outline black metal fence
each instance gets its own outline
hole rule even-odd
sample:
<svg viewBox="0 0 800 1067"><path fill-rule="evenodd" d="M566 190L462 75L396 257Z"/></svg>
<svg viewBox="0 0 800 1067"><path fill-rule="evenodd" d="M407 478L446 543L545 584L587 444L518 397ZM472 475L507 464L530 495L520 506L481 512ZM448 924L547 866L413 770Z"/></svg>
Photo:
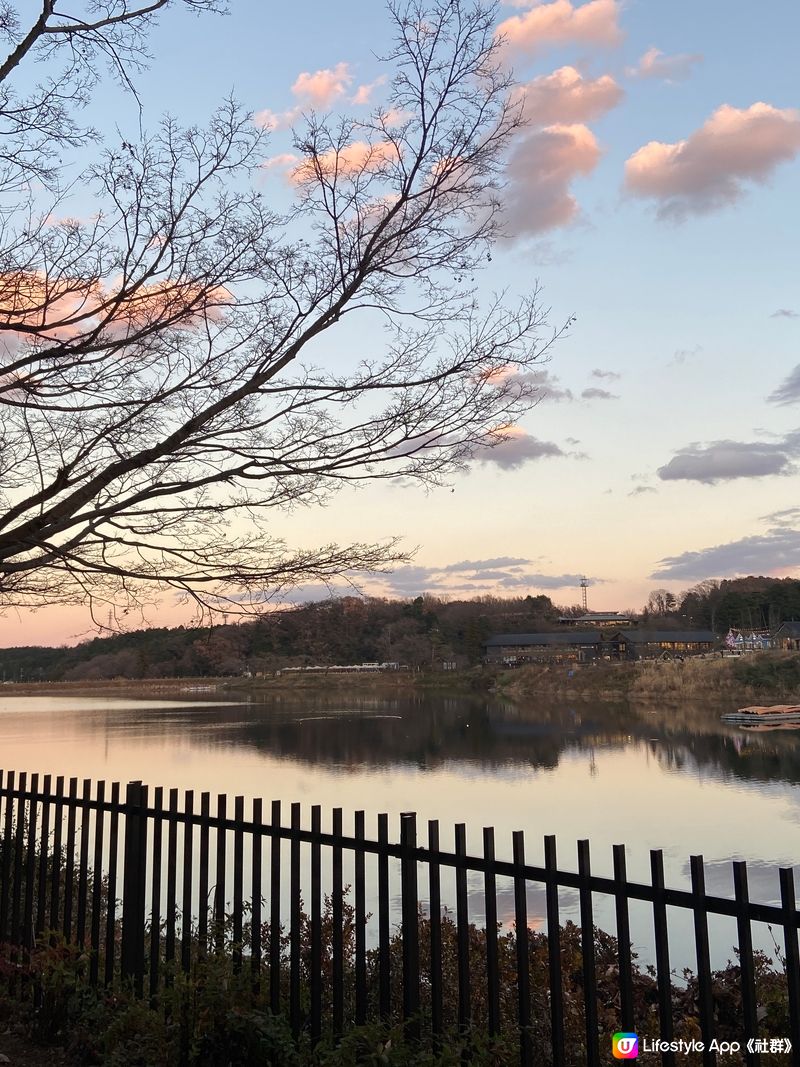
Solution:
<svg viewBox="0 0 800 1067"><path fill-rule="evenodd" d="M67 941L88 950L92 983L132 982L139 993L153 996L178 968L187 971L207 952L228 951L236 969L249 968L273 1011L287 1013L295 1034L305 1033L313 1040L373 1020L407 1019L412 1030L422 1020L434 1038L453 1023L462 1032L479 1022L491 1037L512 1032L522 1065L535 1062L534 1034L547 1033L548 1058L557 1067L566 1062L566 1048L578 1042L590 1067L608 1059L609 1033L599 1033L598 1008L609 995L607 970L599 977L596 957L595 896L613 901L616 924L614 982L618 1030L634 1031L647 1021L637 1017L630 917L630 902L644 901L652 911L656 1031L667 1042L674 1037L674 978L671 966L668 909L688 909L693 923L697 994L696 1013L704 1045L703 1064L715 1064L715 995L709 945L709 916L728 916L736 922L743 1054L747 1064L759 1063L759 1053L745 1043L763 1035L751 924L766 923L783 934L786 1015L795 1064L800 1046L800 970L797 908L792 869L780 869L780 907L750 901L746 862L733 863L734 897L706 893L703 858L690 857L691 891L666 888L662 852L651 851L651 881L646 884L628 879L624 845L613 848L613 878L592 874L589 841L578 841L577 872L558 869L555 837L544 838L544 867L527 863L523 832L514 833L512 860L496 859L494 829L484 828L482 856L467 855L465 826L455 826L455 851L441 849L438 822L427 822L425 843L420 842L415 814L401 815L398 840L390 839L388 815L378 815L376 840L366 837L364 812L356 812L353 835L343 833L342 809L333 809L330 831L323 831L320 806L311 806L309 826L302 825L300 804L292 804L286 826L280 801L273 801L266 821L262 801L236 797L230 812L227 796L194 795L130 782L122 792L119 784L0 771L0 939L25 957L47 932L59 931ZM543 889L547 927L539 936L544 952L545 998L532 985L534 943L529 934L529 888ZM579 908L580 965L576 973L563 974L565 930L560 890L576 892ZM565 985L581 996L581 1035L567 1032ZM479 937L471 920L468 878L480 876L483 916ZM498 923L498 883L502 879L513 888L513 915ZM455 875L454 909L445 908L442 874ZM662 1063L675 1063L675 1052L663 1049Z"/></svg>

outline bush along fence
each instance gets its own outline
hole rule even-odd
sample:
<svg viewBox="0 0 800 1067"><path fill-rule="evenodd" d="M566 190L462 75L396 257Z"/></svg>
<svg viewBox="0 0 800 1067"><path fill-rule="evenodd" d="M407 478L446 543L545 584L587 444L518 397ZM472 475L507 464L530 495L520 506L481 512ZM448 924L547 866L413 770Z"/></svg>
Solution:
<svg viewBox="0 0 800 1067"><path fill-rule="evenodd" d="M140 782L113 784L0 771L0 939L12 992L29 994L36 952L56 938L83 954L86 984L102 990L127 987L147 1004L215 959L223 958L247 1003L284 1018L296 1042L310 1049L372 1024L394 1027L404 1043L433 1055L444 1047L489 1049L491 1063L596 1065L610 1061L612 1033L625 1030L664 1041L659 1058L667 1065L677 1062L670 1041L695 1041L696 1063L715 1064L723 1041L741 1046L736 1061L753 1065L770 1060L770 1039L789 1038L780 1062L800 1063L800 974L797 908L792 869L780 870L780 906L750 901L746 863L733 863L734 898L706 893L702 856L690 858L691 890L666 888L662 852L652 851L649 884L628 879L624 846L613 849L613 878L592 874L588 841L578 842L578 871L559 870L555 837L545 837L544 867L527 863L523 832L513 833L513 859L496 859L494 830L484 828L482 856L467 854L465 826L456 826L454 852L441 849L437 821L428 822L422 844L414 814L401 815L398 838L392 839L387 815L378 815L376 839L366 837L364 812L356 812L353 835L343 833L342 810L333 809L330 830L323 831L320 806L314 806L304 828L299 804L291 804L288 826L277 800L265 820L264 803L219 795L212 808L211 795L151 790ZM696 968L677 979L671 967L668 913L686 909L692 917ZM712 971L708 917L726 915L736 922L738 962ZM651 908L655 963L641 968L631 947L630 904L638 900ZM753 946L752 923L768 923L776 936L777 969ZM615 936L596 928L593 905L598 897L613 901ZM530 887L543 891L547 926L541 931L529 927ZM562 922L560 890L578 895L579 922ZM512 888L513 914L498 922L498 881ZM443 907L443 874L455 881L454 908ZM476 877L480 883L482 924L470 920Z"/></svg>

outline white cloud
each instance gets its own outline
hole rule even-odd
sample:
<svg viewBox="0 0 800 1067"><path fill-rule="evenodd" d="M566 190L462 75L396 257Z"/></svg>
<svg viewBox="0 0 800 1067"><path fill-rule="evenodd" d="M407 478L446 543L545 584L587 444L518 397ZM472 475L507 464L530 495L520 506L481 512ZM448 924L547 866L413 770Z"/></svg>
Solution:
<svg viewBox="0 0 800 1067"><path fill-rule="evenodd" d="M800 401L800 363L793 370L775 390L769 395L768 400L781 405L790 404Z"/></svg>
<svg viewBox="0 0 800 1067"><path fill-rule="evenodd" d="M643 54L636 66L627 68L626 73L629 77L641 79L653 78L673 82L682 81L689 77L695 65L703 61L702 54L678 54L671 56L667 56L657 48L653 47Z"/></svg>
<svg viewBox="0 0 800 1067"><path fill-rule="evenodd" d="M613 394L606 390L595 387L583 389L580 397L585 400L610 400L620 398L615 394Z"/></svg>
<svg viewBox="0 0 800 1067"><path fill-rule="evenodd" d="M300 157L293 153L281 153L264 160L260 165L262 169L269 170L277 169L287 171L293 169L300 161Z"/></svg>

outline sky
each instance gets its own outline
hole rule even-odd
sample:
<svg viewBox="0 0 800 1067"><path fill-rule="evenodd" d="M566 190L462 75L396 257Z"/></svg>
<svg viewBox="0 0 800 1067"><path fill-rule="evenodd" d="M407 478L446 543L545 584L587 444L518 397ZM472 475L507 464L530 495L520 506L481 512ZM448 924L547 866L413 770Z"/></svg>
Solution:
<svg viewBox="0 0 800 1067"><path fill-rule="evenodd" d="M524 98L528 124L510 148L503 199L509 235L480 282L485 292L525 293L539 280L554 326L575 315L575 322L540 370L541 399L508 441L431 493L407 483L378 483L340 493L323 509L302 509L277 521L275 531L300 548L328 541L369 541L400 535L413 559L393 572L362 582L369 594L409 597L425 593L448 596L546 594L562 605L580 601L580 576L588 576L591 610L637 610L656 586L679 592L703 579L750 574L794 575L800 571L800 501L796 492L800 448L800 293L798 289L798 195L800 184L800 80L795 69L800 7L794 0L766 0L759 4L713 0L512 0L497 10L498 32ZM376 0L280 4L237 0L229 17L189 17L177 7L168 12L152 39L153 64L138 81L146 127L167 109L185 123L202 122L230 91L272 132L258 180L265 196L282 206L290 202L291 127L309 110L362 114L381 100L387 70L376 57L388 50L390 28L385 8ZM88 630L88 617L80 609L57 607L0 618L0 645L70 642ZM93 120L105 130L134 131L138 118L133 102L109 88L95 98ZM358 333L343 330L333 344L344 362L360 355ZM182 621L169 602L151 614L151 622ZM324 597L328 590L307 587L299 598Z"/></svg>

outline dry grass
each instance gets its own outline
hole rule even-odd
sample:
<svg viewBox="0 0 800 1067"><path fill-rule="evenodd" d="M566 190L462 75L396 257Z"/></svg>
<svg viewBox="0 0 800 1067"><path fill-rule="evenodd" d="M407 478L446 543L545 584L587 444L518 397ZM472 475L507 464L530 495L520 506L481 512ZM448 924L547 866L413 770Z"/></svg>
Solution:
<svg viewBox="0 0 800 1067"><path fill-rule="evenodd" d="M498 677L497 689L512 700L543 696L611 700L628 699L634 702L679 704L694 701L713 702L734 700L740 703L789 698L798 699L797 669L800 665L795 653L787 663L787 655L779 653L765 653L748 657L689 657L684 660L651 660L634 662L604 663L582 667L531 665L503 673Z"/></svg>
<svg viewBox="0 0 800 1067"><path fill-rule="evenodd" d="M723 658L705 659L698 658L681 661L644 661L637 665L637 672L629 691L629 696L634 699L682 701L700 698L750 695L735 674L736 660Z"/></svg>
<svg viewBox="0 0 800 1067"><path fill-rule="evenodd" d="M136 679L126 678L71 680L32 682L9 682L4 685L1 693L7 697L36 694L76 694L94 692L129 692L138 695L154 692L174 691L195 687L221 687L232 682L230 677L219 678L207 677L183 677L179 678L162 678Z"/></svg>
<svg viewBox="0 0 800 1067"><path fill-rule="evenodd" d="M498 676L496 687L503 695L513 699L522 699L544 695L559 697L567 695L571 698L580 698L606 700L618 700L626 696L636 675L637 666L629 663L601 663L593 666L573 667L566 665L530 665L504 672Z"/></svg>

